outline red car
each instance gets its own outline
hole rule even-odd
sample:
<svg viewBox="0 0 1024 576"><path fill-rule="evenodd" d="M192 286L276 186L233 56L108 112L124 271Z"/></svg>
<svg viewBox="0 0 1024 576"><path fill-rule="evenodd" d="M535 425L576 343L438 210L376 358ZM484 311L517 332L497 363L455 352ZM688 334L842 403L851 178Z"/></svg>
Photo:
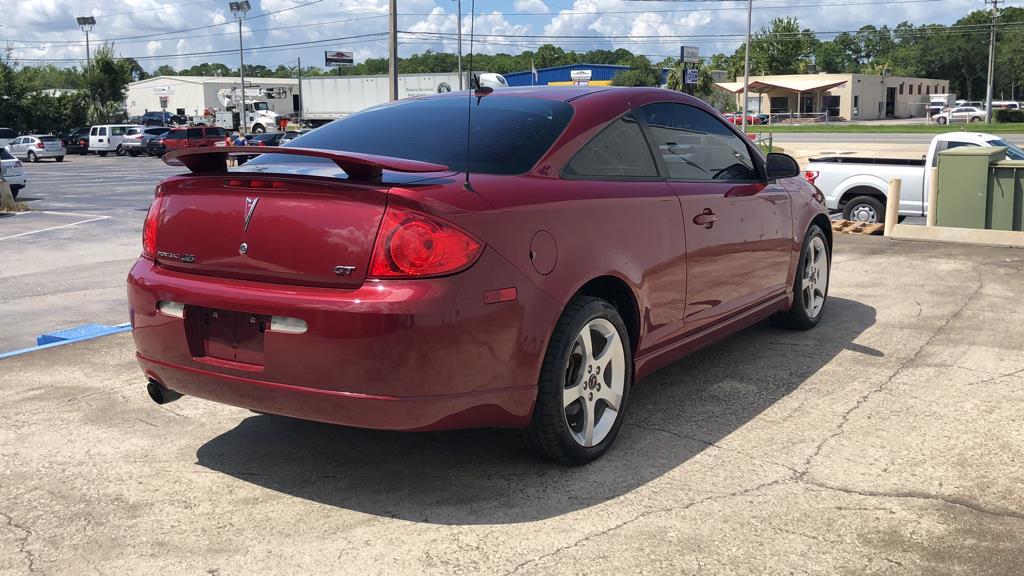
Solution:
<svg viewBox="0 0 1024 576"><path fill-rule="evenodd" d="M165 148L168 151L192 148L213 147L224 141L227 135L226 129L219 127L198 126L193 127L173 129L166 134L163 140Z"/></svg>
<svg viewBox="0 0 1024 576"><path fill-rule="evenodd" d="M493 426L519 428L528 445L542 456L570 464L587 463L605 452L617 436L633 382L699 348L769 317L794 329L811 329L822 317L828 286L832 234L821 192L801 178L796 161L782 154L765 155L701 100L663 89L588 89L543 87L406 99L349 116L303 136L300 148L284 146L228 171L226 157L253 149L228 147L170 152L164 160L181 163L192 172L163 180L144 223L143 253L127 277L136 351L154 400L161 403L189 395L263 412L358 427L409 431Z"/></svg>

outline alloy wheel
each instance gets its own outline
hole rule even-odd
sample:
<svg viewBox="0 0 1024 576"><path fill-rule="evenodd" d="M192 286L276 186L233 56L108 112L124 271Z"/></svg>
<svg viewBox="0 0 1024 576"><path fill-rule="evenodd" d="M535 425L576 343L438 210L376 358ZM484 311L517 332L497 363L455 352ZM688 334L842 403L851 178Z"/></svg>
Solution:
<svg viewBox="0 0 1024 576"><path fill-rule="evenodd" d="M572 437L582 447L592 447L603 441L614 427L622 402L625 380L626 361L624 344L614 325L604 318L595 318L584 326L575 339L566 368L563 393L563 415Z"/></svg>
<svg viewBox="0 0 1024 576"><path fill-rule="evenodd" d="M820 236L813 236L803 254L803 275L801 283L802 299L805 312L809 318L814 319L820 314L825 302L828 280L828 263L827 249L824 242Z"/></svg>

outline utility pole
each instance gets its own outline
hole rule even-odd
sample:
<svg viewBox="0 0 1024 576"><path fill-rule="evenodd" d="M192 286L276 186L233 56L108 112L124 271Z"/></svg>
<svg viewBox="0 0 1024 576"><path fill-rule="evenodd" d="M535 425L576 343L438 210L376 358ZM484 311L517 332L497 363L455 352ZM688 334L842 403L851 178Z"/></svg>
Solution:
<svg viewBox="0 0 1024 576"><path fill-rule="evenodd" d="M988 124L992 123L992 111L993 89L996 40L997 31L996 26L999 14L998 9L998 4L999 0L986 0L986 5L991 1L992 6L991 15L990 40L987 81L986 98L986 108L985 117Z"/></svg>
<svg viewBox="0 0 1024 576"><path fill-rule="evenodd" d="M239 39L240 72L241 94L240 127L242 136L248 131L248 123L246 110L245 91L244 56L242 27L242 23L246 14L251 8L250 3L246 0L239 2L230 2L229 6L232 13L238 19Z"/></svg>
<svg viewBox="0 0 1024 576"><path fill-rule="evenodd" d="M461 92L464 88L462 61L462 21L461 0L456 0L457 4L457 40L458 48L457 52L458 56L459 89Z"/></svg>
<svg viewBox="0 0 1024 576"><path fill-rule="evenodd" d="M389 0L389 92L390 100L394 101L398 99L398 51L397 46L398 42L397 37L397 0Z"/></svg>
<svg viewBox="0 0 1024 576"><path fill-rule="evenodd" d="M744 74L743 97L742 103L740 111L742 120L742 130L746 135L747 123L747 110L749 94L749 79L750 57L751 30L752 24L752 0L748 0L748 8L747 29L745 49Z"/></svg>
<svg viewBox="0 0 1024 576"><path fill-rule="evenodd" d="M93 16L87 16L85 17L78 17L75 19L85 33L86 37L86 45L87 67L91 65L91 57L89 33L97 22Z"/></svg>
<svg viewBox="0 0 1024 576"><path fill-rule="evenodd" d="M303 109L304 105L302 93L302 73L301 58L297 58L298 68L297 79L298 77L298 86L299 106L297 111L298 113L298 123L300 130L302 125Z"/></svg>

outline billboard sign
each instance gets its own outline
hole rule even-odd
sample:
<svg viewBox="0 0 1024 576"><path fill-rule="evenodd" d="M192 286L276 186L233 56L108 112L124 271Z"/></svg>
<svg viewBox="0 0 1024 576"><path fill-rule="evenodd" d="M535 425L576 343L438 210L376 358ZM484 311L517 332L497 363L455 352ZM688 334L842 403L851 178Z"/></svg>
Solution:
<svg viewBox="0 0 1024 576"><path fill-rule="evenodd" d="M681 46L681 58L684 63L691 64L695 64L699 63L699 51L698 47L686 46Z"/></svg>
<svg viewBox="0 0 1024 576"><path fill-rule="evenodd" d="M328 67L349 67L354 65L353 52L331 51L325 51L325 65Z"/></svg>
<svg viewBox="0 0 1024 576"><path fill-rule="evenodd" d="M592 80L592 70L572 70L570 73L571 80L575 82L586 82Z"/></svg>

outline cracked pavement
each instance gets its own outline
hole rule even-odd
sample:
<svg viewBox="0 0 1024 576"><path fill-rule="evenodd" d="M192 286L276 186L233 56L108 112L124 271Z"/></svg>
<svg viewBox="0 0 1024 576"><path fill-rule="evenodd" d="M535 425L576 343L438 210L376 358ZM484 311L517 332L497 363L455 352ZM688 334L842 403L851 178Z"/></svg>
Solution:
<svg viewBox="0 0 1024 576"><path fill-rule="evenodd" d="M149 401L126 334L0 361L0 574L239 574L262 573L453 574L927 574L1008 575L1024 573L1024 294L1024 251L838 236L830 298L823 322L813 331L796 334L761 324L669 367L636 386L617 445L600 462L575 470L538 462L518 448L511 434L498 430L408 434L354 430L269 416L188 398L160 408Z"/></svg>

